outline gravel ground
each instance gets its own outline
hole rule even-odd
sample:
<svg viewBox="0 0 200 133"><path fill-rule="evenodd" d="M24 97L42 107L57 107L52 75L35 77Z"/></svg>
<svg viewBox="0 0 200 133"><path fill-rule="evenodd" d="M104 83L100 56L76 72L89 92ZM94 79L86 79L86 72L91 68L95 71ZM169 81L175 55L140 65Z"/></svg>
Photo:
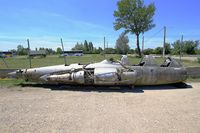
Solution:
<svg viewBox="0 0 200 133"><path fill-rule="evenodd" d="M114 89L102 88L99 90L83 88L85 89L78 88L74 90L67 87L63 90L54 90L57 88L39 87L31 86L21 87L14 87L8 88L4 87L0 87L0 132L4 133L7 132L71 132L69 133L78 132L85 132L89 133L100 132L151 132L168 132L195 133L200 132L200 83L190 83L193 88L179 89L169 86L145 87L138 87L133 90L123 89L120 90L116 88Z"/></svg>

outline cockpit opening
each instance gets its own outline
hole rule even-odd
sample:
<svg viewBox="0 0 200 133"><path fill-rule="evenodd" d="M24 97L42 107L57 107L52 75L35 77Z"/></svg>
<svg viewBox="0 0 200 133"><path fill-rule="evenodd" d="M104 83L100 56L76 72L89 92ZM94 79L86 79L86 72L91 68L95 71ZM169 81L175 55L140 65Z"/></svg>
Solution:
<svg viewBox="0 0 200 133"><path fill-rule="evenodd" d="M162 67L169 67L172 61L173 60L169 57L167 57L167 58L161 66Z"/></svg>

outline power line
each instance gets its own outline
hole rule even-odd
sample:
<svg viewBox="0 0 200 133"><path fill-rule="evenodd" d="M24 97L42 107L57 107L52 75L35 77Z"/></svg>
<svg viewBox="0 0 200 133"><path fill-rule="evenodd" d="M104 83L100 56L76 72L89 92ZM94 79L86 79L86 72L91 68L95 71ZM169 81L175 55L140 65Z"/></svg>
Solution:
<svg viewBox="0 0 200 133"><path fill-rule="evenodd" d="M148 42L157 35L163 30L165 29L163 28L162 27L159 31L154 34L147 40L144 42L147 43Z"/></svg>

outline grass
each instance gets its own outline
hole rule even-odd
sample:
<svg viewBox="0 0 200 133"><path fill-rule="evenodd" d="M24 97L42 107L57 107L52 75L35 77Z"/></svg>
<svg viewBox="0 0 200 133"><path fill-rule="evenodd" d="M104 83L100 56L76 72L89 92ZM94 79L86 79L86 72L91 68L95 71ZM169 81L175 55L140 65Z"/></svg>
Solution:
<svg viewBox="0 0 200 133"><path fill-rule="evenodd" d="M17 85L25 83L25 81L21 79L20 80L18 79L0 79L0 86L9 87L17 86Z"/></svg>
<svg viewBox="0 0 200 133"><path fill-rule="evenodd" d="M200 67L200 64L196 61L184 60L181 62L183 66L188 67Z"/></svg>
<svg viewBox="0 0 200 133"><path fill-rule="evenodd" d="M40 67L47 66L64 64L64 59L60 57L57 55L50 55L52 56L48 56L45 58L36 58L32 59L32 67ZM67 64L78 63L86 64L91 63L102 61L104 58L104 56L99 54L92 54L88 55L89 54L79 57L67 57ZM14 69L29 68L29 61L27 57L28 56L18 56L16 57L10 58L6 58L5 60L7 64L10 69ZM182 62L184 66L188 67L189 66L200 66L200 64L197 62L193 61L183 60ZM132 64L137 64L139 63L141 59L133 56L129 56L129 62ZM112 58L116 60L120 60L121 56L122 55L109 54L111 55L106 55L106 59ZM3 61L3 60L0 59L0 69L5 69L6 67L6 66ZM162 58L157 58L156 60L158 64L162 64L163 60Z"/></svg>
<svg viewBox="0 0 200 133"><path fill-rule="evenodd" d="M52 56L48 56L45 58L36 58L32 59L32 67L41 67L46 66L57 65L64 64L64 59L60 57L57 55L50 55ZM103 60L104 58L104 56L102 55L95 54L93 55L86 55L79 57L66 57L67 59L67 64L78 63L80 63L85 64L98 62ZM11 70L12 69L29 68L29 61L26 56L16 56L18 57L10 58L5 59L5 60ZM106 55L106 59L112 58L116 60L118 60L122 57L119 55L114 55L110 54L112 55ZM131 57L130 56L130 60L134 65L134 63L137 64L140 60L139 58ZM5 69L6 67L3 61L0 60L0 69Z"/></svg>
<svg viewBox="0 0 200 133"><path fill-rule="evenodd" d="M0 87L5 87L10 88L23 85L32 84L33 85L38 83L35 82L29 82L31 81L26 82L25 80L21 79L12 79L7 78L3 79L0 79Z"/></svg>
<svg viewBox="0 0 200 133"><path fill-rule="evenodd" d="M198 82L199 84L200 80L200 77L188 77L187 82Z"/></svg>

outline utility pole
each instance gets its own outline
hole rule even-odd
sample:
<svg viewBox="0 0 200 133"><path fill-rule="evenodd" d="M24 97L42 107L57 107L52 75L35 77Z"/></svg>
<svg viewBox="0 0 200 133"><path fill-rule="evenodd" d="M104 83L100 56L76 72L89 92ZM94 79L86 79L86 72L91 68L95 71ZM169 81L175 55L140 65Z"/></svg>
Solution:
<svg viewBox="0 0 200 133"><path fill-rule="evenodd" d="M166 26L164 26L164 36L163 49L163 58L165 58L165 50L166 38Z"/></svg>
<svg viewBox="0 0 200 133"><path fill-rule="evenodd" d="M66 57L64 51L64 47L62 37L61 39L62 51L64 57L65 67L67 64Z"/></svg>
<svg viewBox="0 0 200 133"><path fill-rule="evenodd" d="M180 50L180 60L181 62L182 52L183 40L183 34L181 37Z"/></svg>
<svg viewBox="0 0 200 133"><path fill-rule="evenodd" d="M104 38L104 60L105 58L105 36Z"/></svg>
<svg viewBox="0 0 200 133"><path fill-rule="evenodd" d="M28 49L28 55L30 68L32 68L32 65L30 53L30 46L29 39L27 39Z"/></svg>
<svg viewBox="0 0 200 133"><path fill-rule="evenodd" d="M144 56L144 36L143 34L142 43L142 53Z"/></svg>

